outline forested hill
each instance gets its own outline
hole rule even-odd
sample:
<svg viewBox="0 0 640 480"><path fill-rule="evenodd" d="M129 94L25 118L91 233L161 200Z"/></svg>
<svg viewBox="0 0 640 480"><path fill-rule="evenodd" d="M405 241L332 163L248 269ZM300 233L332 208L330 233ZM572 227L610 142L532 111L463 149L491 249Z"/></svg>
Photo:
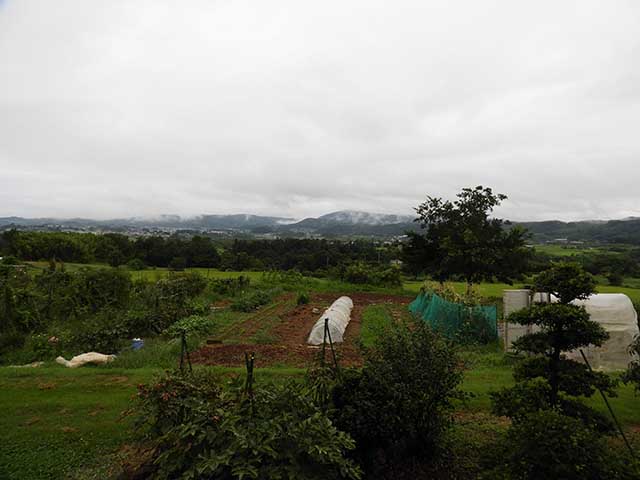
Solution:
<svg viewBox="0 0 640 480"><path fill-rule="evenodd" d="M559 239L565 239L572 241L611 243L640 244L640 217L624 220L567 222L555 221L529 222L517 222L513 225L519 225L527 229L532 233L534 242L539 243Z"/></svg>
<svg viewBox="0 0 640 480"><path fill-rule="evenodd" d="M277 237L309 237L335 238L364 237L389 238L402 235L408 230L418 230L418 226L410 215L390 215L353 211L340 211L314 218L308 218L298 221L280 217L266 217L251 215L203 215L191 218L183 218L173 215L165 215L155 218L134 218L113 220L61 219L42 218L38 219L29 219L18 217L0 217L0 231L6 231L14 228L52 231L88 231L117 232L136 235L146 228L171 231L182 229L189 229L206 234L216 230L225 231L227 236L238 237L270 234ZM591 243L623 243L640 245L640 218L630 218L625 220L565 222L559 221L515 222L511 225L521 225L531 231L533 243L540 243L561 239Z"/></svg>

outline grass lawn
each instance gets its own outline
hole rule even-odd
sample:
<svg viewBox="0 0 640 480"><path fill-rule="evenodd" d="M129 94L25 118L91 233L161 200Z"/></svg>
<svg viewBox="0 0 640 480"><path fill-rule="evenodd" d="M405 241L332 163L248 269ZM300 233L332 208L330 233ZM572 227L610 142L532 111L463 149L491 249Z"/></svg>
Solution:
<svg viewBox="0 0 640 480"><path fill-rule="evenodd" d="M0 445L0 479L60 479L75 471L98 462L102 463L105 456L112 455L131 435L130 420L120 420L120 414L130 406L136 383L147 381L154 374L152 370L135 370L131 371L91 368L73 370L57 367L30 369L0 368L0 424L3 440Z"/></svg>
<svg viewBox="0 0 640 480"><path fill-rule="evenodd" d="M121 418L121 413L132 406L137 383L147 382L163 371L158 368L87 367L73 370L52 364L34 369L0 368L0 428L3 433L3 440L0 444L0 478L12 479L107 478L109 466L117 465L119 447L133 440L132 421L130 417ZM482 348L463 350L462 355L469 367L465 374L463 390L472 393L472 398L458 406L458 411L465 419L465 431L472 431L475 419L486 419L490 409L489 392L513 384L511 361L501 353L497 345ZM610 400L619 419L625 427L637 430L640 425L640 397L635 395L631 386L621 386L618 397ZM367 331L390 321L388 309L376 306L366 309L362 337L364 343L372 341L373 329L370 335ZM301 368L256 368L256 381L284 381L289 378L302 378L305 373ZM210 367L224 375L244 375L244 369L237 368ZM587 402L606 414L606 408L600 396L595 396Z"/></svg>
<svg viewBox="0 0 640 480"><path fill-rule="evenodd" d="M133 421L131 417L122 417L122 413L133 406L137 384L147 382L163 371L157 368L124 369L120 368L88 367L69 369L53 364L33 369L4 367L0 368L0 430L2 434L0 445L0 478L22 480L35 479L92 478L101 479L108 478L108 468L118 462L117 452L120 447L133 439ZM282 381L304 375L304 370L290 368L256 369L256 381ZM243 369L213 368L223 374L243 374Z"/></svg>
<svg viewBox="0 0 640 480"><path fill-rule="evenodd" d="M213 279L232 278L236 278L240 276L248 277L252 282L256 282L262 279L264 272L258 271L235 271L231 272L214 269L204 268L186 268L185 272L196 272L207 278ZM155 268L151 267L144 270L136 271L128 269L124 267L119 268L123 268L130 273L133 280L143 279L156 281L167 276L171 272L168 268L158 267ZM65 269L71 272L76 271L82 268L113 268L106 264L95 264L65 263ZM48 262L39 262L24 262L34 267L34 273L38 269L47 269L49 266Z"/></svg>
<svg viewBox="0 0 640 480"><path fill-rule="evenodd" d="M362 286L344 283L337 281L321 278L304 277L304 285L300 285L301 289L311 289L315 291L342 291L346 293L353 291L362 291ZM265 271L221 271L216 269L198 268L191 268L184 271L196 272L210 279L236 278L242 275L249 278L254 283L258 283L263 279ZM599 284L597 288L599 293L623 293L630 297L634 303L640 303L640 279L626 278L624 282L625 286L617 287L603 284ZM490 298L501 298L505 289L523 288L523 284L510 285L502 283L480 283L478 288L481 295ZM168 275L170 271L166 268L152 268L140 271L129 271L133 280L142 279L156 281ZM368 288L368 290L381 291L386 291L390 293L396 293L417 294L422 286L424 281L406 280L401 288L390 289L386 288ZM107 265L67 263L65 267L71 272L82 268L111 268ZM35 267L33 273L39 269L48 268L48 262L25 262ZM450 282L459 293L464 293L467 285L463 282ZM558 246L543 246L543 248L576 253L578 249L568 249Z"/></svg>
<svg viewBox="0 0 640 480"><path fill-rule="evenodd" d="M510 285L502 283L482 283L477 286L481 295L488 298L502 298L503 290L508 289L514 289L523 288L523 284L518 284ZM418 293L424 282L412 280L412 281L404 281L404 289L411 292ZM447 282L452 285L457 292L461 294L466 291L466 282Z"/></svg>
<svg viewBox="0 0 640 480"><path fill-rule="evenodd" d="M598 293L621 293L625 294L635 303L640 303L640 288L632 288L636 285L640 287L640 283L635 279L629 279L625 281L625 286L615 286L600 284L597 285L596 289ZM508 289L517 289L525 287L521 284L517 284L510 285L502 283L481 283L478 287L480 293L483 297L492 298L497 298L501 299L503 295L503 290ZM413 281L404 281L404 289L409 292L418 293L424 282L411 280ZM464 293L467 285L463 282L450 282L458 293Z"/></svg>
<svg viewBox="0 0 640 480"><path fill-rule="evenodd" d="M569 257L574 255L578 255L586 253L593 253L595 252L602 253L603 250L597 248L571 245L564 245L548 244L546 245L535 245L534 247L536 251L550 255L560 257Z"/></svg>
<svg viewBox="0 0 640 480"><path fill-rule="evenodd" d="M371 347L374 343L376 338L379 334L386 326L390 325L393 321L392 317L387 306L383 305L373 305L367 307L364 311L362 317L362 324L360 334L360 342L365 347Z"/></svg>

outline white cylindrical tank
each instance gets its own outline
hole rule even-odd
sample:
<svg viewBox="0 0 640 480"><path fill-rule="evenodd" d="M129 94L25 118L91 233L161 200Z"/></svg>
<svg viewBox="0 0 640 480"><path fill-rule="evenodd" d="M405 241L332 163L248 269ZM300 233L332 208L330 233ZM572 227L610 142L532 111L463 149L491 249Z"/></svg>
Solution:
<svg viewBox="0 0 640 480"><path fill-rule="evenodd" d="M332 342L337 343L343 342L344 333L350 320L350 317L353 306L353 302L348 296L342 296L335 301L320 317L312 328L307 343L313 345L319 345L323 343L324 339L324 332L325 320L328 320L328 326Z"/></svg>
<svg viewBox="0 0 640 480"><path fill-rule="evenodd" d="M527 289L511 289L503 291L503 316L506 322L507 317L512 313L530 306L531 296L531 291ZM532 332L530 327L512 323L510 324L505 323L503 331L503 338L505 349L509 350L513 342L522 336Z"/></svg>

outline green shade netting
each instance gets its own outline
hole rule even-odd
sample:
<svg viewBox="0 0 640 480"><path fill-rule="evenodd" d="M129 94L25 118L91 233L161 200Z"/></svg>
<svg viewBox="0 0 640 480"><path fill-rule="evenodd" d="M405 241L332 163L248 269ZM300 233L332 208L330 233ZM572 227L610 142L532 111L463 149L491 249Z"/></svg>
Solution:
<svg viewBox="0 0 640 480"><path fill-rule="evenodd" d="M497 306L468 306L448 301L431 292L421 292L415 300L409 305L409 309L414 316L425 321L434 329L453 339L477 340L483 342L487 342L497 338Z"/></svg>

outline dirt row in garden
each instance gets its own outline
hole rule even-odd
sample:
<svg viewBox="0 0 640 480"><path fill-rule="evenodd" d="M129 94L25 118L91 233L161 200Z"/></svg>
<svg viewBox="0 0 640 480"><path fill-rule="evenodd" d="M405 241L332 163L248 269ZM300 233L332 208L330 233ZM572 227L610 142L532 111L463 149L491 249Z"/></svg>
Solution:
<svg viewBox="0 0 640 480"><path fill-rule="evenodd" d="M199 364L229 366L245 366L245 352L256 353L256 367L280 365L307 367L317 359L322 348L307 345L306 341L313 325L328 306L341 295L333 293L319 293L311 295L309 304L297 306L293 305L293 298L290 294L281 296L275 305L260 310L239 325L234 325L231 331L225 333L224 337L233 337L234 343L225 343L225 338L211 339L222 343L209 343L192 354L192 361ZM361 365L362 359L358 345L363 312L367 306L381 304L393 305L392 314L396 319L399 315L395 311L405 308L412 299L404 296L373 293L355 293L347 295L355 302L351 317L344 336L344 343L335 345L341 366ZM271 323L268 334L274 338L273 343L257 344L252 339L265 323Z"/></svg>

